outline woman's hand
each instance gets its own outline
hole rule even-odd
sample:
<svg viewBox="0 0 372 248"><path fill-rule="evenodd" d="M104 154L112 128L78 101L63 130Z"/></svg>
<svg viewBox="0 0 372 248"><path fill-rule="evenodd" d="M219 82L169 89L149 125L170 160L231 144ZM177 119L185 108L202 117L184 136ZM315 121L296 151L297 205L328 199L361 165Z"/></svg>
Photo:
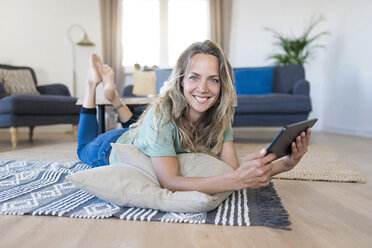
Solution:
<svg viewBox="0 0 372 248"><path fill-rule="evenodd" d="M294 168L299 162L304 155L308 150L308 147L311 134L311 128L308 128L307 130L296 137L296 141L292 142L291 146L292 148L292 153L284 158L284 159L274 164L274 171L273 175L288 171Z"/></svg>
<svg viewBox="0 0 372 248"><path fill-rule="evenodd" d="M273 164L269 162L275 159L275 154L270 154L266 155L267 152L265 148L260 151L252 154L247 155L241 163L239 168L235 171L234 180L236 186L235 189L238 190L245 188L258 188L266 186L270 183L270 180L272 172Z"/></svg>

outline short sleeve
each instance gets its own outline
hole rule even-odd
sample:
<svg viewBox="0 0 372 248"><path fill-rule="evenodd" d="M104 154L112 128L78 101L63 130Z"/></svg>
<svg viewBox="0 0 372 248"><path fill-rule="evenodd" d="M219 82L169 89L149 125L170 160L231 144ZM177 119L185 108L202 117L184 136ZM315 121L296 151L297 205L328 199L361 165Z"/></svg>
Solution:
<svg viewBox="0 0 372 248"><path fill-rule="evenodd" d="M223 142L232 141L233 141L233 132L231 124L225 131L224 133Z"/></svg>
<svg viewBox="0 0 372 248"><path fill-rule="evenodd" d="M142 152L151 157L162 157L167 156L176 157L176 145L177 131L173 122L170 122L163 125L161 130L160 127L156 133L155 124L153 120L154 114L154 108L151 108L146 115L141 125L140 130L133 144L137 146Z"/></svg>

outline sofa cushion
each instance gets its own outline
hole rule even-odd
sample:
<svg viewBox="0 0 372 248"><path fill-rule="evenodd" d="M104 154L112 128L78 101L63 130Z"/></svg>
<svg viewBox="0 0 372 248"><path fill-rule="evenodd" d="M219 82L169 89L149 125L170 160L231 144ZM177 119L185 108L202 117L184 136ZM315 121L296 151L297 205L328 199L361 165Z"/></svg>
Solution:
<svg viewBox="0 0 372 248"><path fill-rule="evenodd" d="M169 69L157 69L155 70L156 76L156 88L158 95L160 92L160 88L163 86L164 82L168 80L171 74L172 70L171 68Z"/></svg>
<svg viewBox="0 0 372 248"><path fill-rule="evenodd" d="M234 70L235 81L235 85L238 96L239 95L266 94L272 93L273 81L273 73L274 67L264 67L260 68L240 68Z"/></svg>
<svg viewBox="0 0 372 248"><path fill-rule="evenodd" d="M0 68L1 78L3 82L4 86L5 89L8 95L23 94L37 94L35 95L41 94L37 91L36 86L33 77L31 73L30 69L22 68L18 68L6 69Z"/></svg>
<svg viewBox="0 0 372 248"><path fill-rule="evenodd" d="M302 113L311 111L311 102L309 96L283 94L275 93L277 94L261 95L252 95L246 96L242 95L238 96L238 105L235 109L235 113L238 114L266 113Z"/></svg>
<svg viewBox="0 0 372 248"><path fill-rule="evenodd" d="M77 99L72 97L67 96L45 95L13 95L11 96L7 96L1 99L0 100L0 114L21 114L29 115L27 114L46 115L53 115L78 114L81 107L76 105Z"/></svg>
<svg viewBox="0 0 372 248"><path fill-rule="evenodd" d="M156 95L156 79L155 72L153 71L137 71L137 70L133 72L133 91L132 93L136 96L141 96Z"/></svg>
<svg viewBox="0 0 372 248"><path fill-rule="evenodd" d="M270 127L276 126L278 127L287 125L306 120L308 117L308 113L280 113L282 114L275 113L271 114L265 113L259 113L255 114L236 114L234 117L233 127L246 126L272 126Z"/></svg>
<svg viewBox="0 0 372 248"><path fill-rule="evenodd" d="M302 95L309 96L310 92L310 86L309 82L304 79L300 79L294 84L292 92L293 95Z"/></svg>
<svg viewBox="0 0 372 248"><path fill-rule="evenodd" d="M275 67L274 72L274 79L273 92L276 93L285 93L289 94L293 92L293 88L295 83L300 80L305 78L305 74L304 69L302 65L287 65L285 66L279 66Z"/></svg>

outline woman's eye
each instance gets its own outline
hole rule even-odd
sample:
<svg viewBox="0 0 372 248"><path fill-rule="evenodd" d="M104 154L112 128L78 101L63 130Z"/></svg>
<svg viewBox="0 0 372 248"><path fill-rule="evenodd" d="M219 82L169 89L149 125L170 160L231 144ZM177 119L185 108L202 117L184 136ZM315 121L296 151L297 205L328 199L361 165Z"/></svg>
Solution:
<svg viewBox="0 0 372 248"><path fill-rule="evenodd" d="M197 77L195 76L190 76L189 79L192 80L197 80Z"/></svg>
<svg viewBox="0 0 372 248"><path fill-rule="evenodd" d="M213 83L217 83L220 81L216 78L212 78L209 80Z"/></svg>

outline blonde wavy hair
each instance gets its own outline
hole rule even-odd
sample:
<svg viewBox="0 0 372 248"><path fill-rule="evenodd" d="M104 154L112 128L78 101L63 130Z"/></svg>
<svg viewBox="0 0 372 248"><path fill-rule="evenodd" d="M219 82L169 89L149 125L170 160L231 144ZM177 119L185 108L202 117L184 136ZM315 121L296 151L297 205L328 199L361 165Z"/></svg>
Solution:
<svg viewBox="0 0 372 248"><path fill-rule="evenodd" d="M132 125L136 130L132 133L133 137L137 135L139 131L144 118L149 109L155 107L155 113L153 119L157 133L162 131L162 126L172 121L176 124L179 132L179 139L181 147L185 152L205 152L211 155L216 156L220 153L222 146L224 132L232 123L237 99L234 84L234 77L232 68L223 51L216 43L209 40L193 43L181 54L166 84L166 89L164 93L160 94L152 104L148 106L137 122ZM219 97L215 104L205 112L196 126L193 126L188 114L190 110L189 106L183 92L182 82L185 75L189 70L192 58L197 54L202 54L213 55L218 59L221 88Z"/></svg>

